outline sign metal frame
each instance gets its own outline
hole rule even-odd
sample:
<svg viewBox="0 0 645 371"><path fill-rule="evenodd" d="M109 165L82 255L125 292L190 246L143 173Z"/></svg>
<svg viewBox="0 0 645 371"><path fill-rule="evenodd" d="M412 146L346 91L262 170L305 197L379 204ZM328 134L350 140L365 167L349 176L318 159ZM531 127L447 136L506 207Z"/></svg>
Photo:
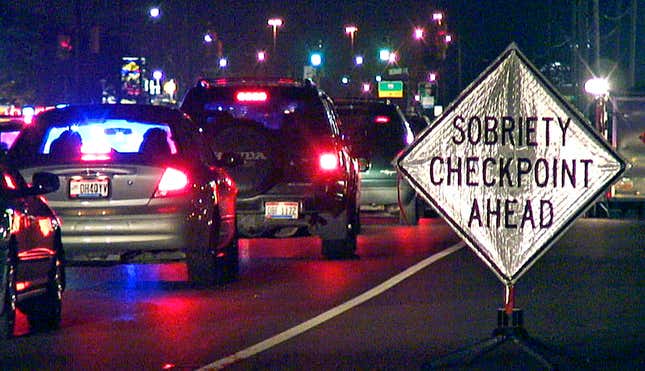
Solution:
<svg viewBox="0 0 645 371"><path fill-rule="evenodd" d="M519 50L514 42L474 81L467 87L449 107L406 148L394 159L394 163L400 173L409 181L412 186L452 227L467 243L476 254L490 266L499 279L508 286L512 286L540 257L544 255L563 234L570 228L574 221L595 203L598 198L602 196L606 189L619 178L626 168L626 162L594 128L578 109L568 102L526 57ZM478 241L470 236L466 228L456 221L422 186L406 169L402 162L410 152L442 123L443 119L459 108L461 103L508 58L514 55L518 56L522 64L527 67L549 95L579 123L579 128L611 155L619 164L620 170L598 189L583 203L576 206L577 210L570 215L563 223L533 254L518 270L516 274L509 276L502 272L495 262L489 259Z"/></svg>

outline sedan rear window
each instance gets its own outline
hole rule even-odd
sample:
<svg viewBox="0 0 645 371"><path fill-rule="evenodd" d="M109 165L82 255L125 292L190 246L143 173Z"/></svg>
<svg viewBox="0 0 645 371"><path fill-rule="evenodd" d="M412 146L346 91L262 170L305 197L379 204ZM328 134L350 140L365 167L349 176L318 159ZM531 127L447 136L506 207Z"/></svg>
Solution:
<svg viewBox="0 0 645 371"><path fill-rule="evenodd" d="M175 131L170 123L124 118L103 118L99 119L89 118L82 120L71 118L43 123L24 129L8 155L8 160L24 166L54 163L71 163L105 161L116 163L145 163L163 161L177 154L181 149L174 135Z"/></svg>
<svg viewBox="0 0 645 371"><path fill-rule="evenodd" d="M43 138L39 153L48 154L54 157L66 154L105 154L113 152L124 153L138 153L142 154L156 151L162 154L173 154L177 152L176 146L170 135L170 128L166 125L114 119L97 122L90 121L68 126L53 126L48 129Z"/></svg>

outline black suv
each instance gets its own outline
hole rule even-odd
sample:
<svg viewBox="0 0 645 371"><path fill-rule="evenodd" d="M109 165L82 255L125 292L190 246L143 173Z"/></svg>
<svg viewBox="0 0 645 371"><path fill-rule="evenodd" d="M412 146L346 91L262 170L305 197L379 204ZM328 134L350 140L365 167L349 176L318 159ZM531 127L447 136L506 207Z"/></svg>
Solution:
<svg viewBox="0 0 645 371"><path fill-rule="evenodd" d="M364 212L373 212L393 214L399 217L399 221L403 224L417 224L419 218L423 213L423 204L407 181L399 178L392 162L399 152L408 146L414 138L413 131L398 105L386 100L382 100L359 98L339 98L334 100L340 119L342 133L347 137L354 155L360 159L361 165L361 196L360 209Z"/></svg>
<svg viewBox="0 0 645 371"><path fill-rule="evenodd" d="M185 94L180 108L198 122L216 153L235 152L243 159L243 164L229 171L238 186L237 214L238 232L242 237L283 237L317 235L322 239L322 254L329 258L344 258L354 256L360 224L359 215L359 187L358 162L350 154L339 131L336 114L331 99L311 82L286 79L222 78L213 80L202 79Z"/></svg>

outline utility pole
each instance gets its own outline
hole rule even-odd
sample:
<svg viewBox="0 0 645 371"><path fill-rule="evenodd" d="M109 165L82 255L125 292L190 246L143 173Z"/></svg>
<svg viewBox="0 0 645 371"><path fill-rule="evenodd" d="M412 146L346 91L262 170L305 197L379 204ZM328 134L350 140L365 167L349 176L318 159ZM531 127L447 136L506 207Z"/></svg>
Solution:
<svg viewBox="0 0 645 371"><path fill-rule="evenodd" d="M579 14L580 0L572 0L571 17L572 22L571 27L571 33L572 37L571 46L571 80L572 82L574 99L579 108L581 107L579 100L580 94L579 90L580 66L580 38L578 22Z"/></svg>
<svg viewBox="0 0 645 371"><path fill-rule="evenodd" d="M81 94L81 78L80 74L81 62L80 43L82 23L82 10L80 0L74 0L74 25L73 48L73 63L74 67L73 78L73 87L72 91L74 95L72 101L79 103Z"/></svg>
<svg viewBox="0 0 645 371"><path fill-rule="evenodd" d="M600 76L600 40L599 9L599 0L593 0L593 21L594 43L594 70L593 72L597 77Z"/></svg>
<svg viewBox="0 0 645 371"><path fill-rule="evenodd" d="M593 45L594 51L594 71L593 71L596 76L600 76L600 7L599 0L593 0L593 37L594 41Z"/></svg>
<svg viewBox="0 0 645 371"><path fill-rule="evenodd" d="M630 52L629 67L628 79L629 87L634 87L636 83L635 76L636 49L636 40L637 34L636 30L637 24L637 0L632 0L631 15L631 21L630 44Z"/></svg>

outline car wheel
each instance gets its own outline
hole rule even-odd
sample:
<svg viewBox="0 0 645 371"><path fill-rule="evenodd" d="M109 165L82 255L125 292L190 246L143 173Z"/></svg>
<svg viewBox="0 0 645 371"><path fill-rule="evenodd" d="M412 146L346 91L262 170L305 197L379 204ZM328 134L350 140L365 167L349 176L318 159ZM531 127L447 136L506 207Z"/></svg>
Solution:
<svg viewBox="0 0 645 371"><path fill-rule="evenodd" d="M189 249L186 253L186 260L188 271L190 281L201 286L210 286L214 284L218 284L230 282L236 279L239 271L239 263L237 239L233 239L229 245L221 251L223 254L216 254L210 250L206 251L203 249Z"/></svg>
<svg viewBox="0 0 645 371"><path fill-rule="evenodd" d="M64 263L62 257L58 254L55 260L49 275L49 281L45 292L43 295L29 299L18 306L26 315L31 330L40 331L48 331L58 329L61 321L62 307L62 298L65 285L65 278Z"/></svg>
<svg viewBox="0 0 645 371"><path fill-rule="evenodd" d="M418 201L417 197L413 197L411 201L400 210L399 215L399 224L404 225L417 225L420 217L423 215L423 205Z"/></svg>
<svg viewBox="0 0 645 371"><path fill-rule="evenodd" d="M357 231L356 231L358 215L356 215L355 208L350 208L349 210L345 210L336 217L331 217L327 219L327 225L322 228L320 232L320 236L322 240L322 255L329 259L347 259L356 257L355 253L357 246Z"/></svg>
<svg viewBox="0 0 645 371"><path fill-rule="evenodd" d="M3 290L4 296L2 304L0 308L0 339L8 339L13 337L15 321L17 294L16 289L15 266L15 261L9 255L5 260L2 281L5 284Z"/></svg>
<svg viewBox="0 0 645 371"><path fill-rule="evenodd" d="M239 271L239 258L238 241L235 237L231 242L224 250L224 256L216 257L216 261L215 263L218 268L219 276L217 279L218 283L225 283L234 281L238 277Z"/></svg>

